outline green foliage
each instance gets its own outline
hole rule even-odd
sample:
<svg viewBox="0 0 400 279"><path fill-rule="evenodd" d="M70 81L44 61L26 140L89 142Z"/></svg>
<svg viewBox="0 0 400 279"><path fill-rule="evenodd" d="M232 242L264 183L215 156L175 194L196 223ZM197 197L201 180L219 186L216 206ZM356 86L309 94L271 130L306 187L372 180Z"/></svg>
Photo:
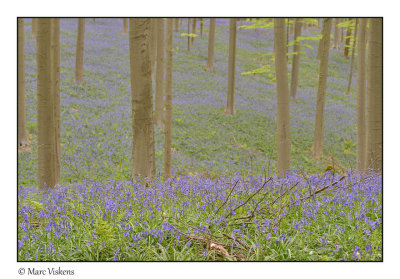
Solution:
<svg viewBox="0 0 400 279"><path fill-rule="evenodd" d="M300 42L302 47L304 46L310 49L314 49L313 48L309 43L308 45L307 41L318 41L322 38L322 34L318 34L320 35L312 36L299 36L294 40L290 41L287 46L289 47L294 45L296 42Z"/></svg>
<svg viewBox="0 0 400 279"><path fill-rule="evenodd" d="M198 35L197 34L189 33L181 33L181 37L198 37Z"/></svg>
<svg viewBox="0 0 400 279"><path fill-rule="evenodd" d="M256 19L253 19L251 22L255 23L252 25L244 25L238 27L241 29L249 30L256 29L269 29L273 28L274 25L273 20L269 20L264 18L260 18Z"/></svg>
<svg viewBox="0 0 400 279"><path fill-rule="evenodd" d="M271 81L275 81L276 80L274 68L271 64L267 64L260 67L250 71L239 73L242 75L254 75L259 74L271 80Z"/></svg>

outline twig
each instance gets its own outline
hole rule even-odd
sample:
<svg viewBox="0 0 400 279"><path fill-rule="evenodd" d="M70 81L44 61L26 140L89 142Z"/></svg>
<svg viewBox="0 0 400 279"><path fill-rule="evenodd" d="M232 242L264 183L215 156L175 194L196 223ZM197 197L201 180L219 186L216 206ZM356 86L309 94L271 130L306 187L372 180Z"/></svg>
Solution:
<svg viewBox="0 0 400 279"><path fill-rule="evenodd" d="M288 189L274 200L270 203L260 209L260 210L264 210L267 206L270 207L276 203L276 201L278 201L280 199L295 187L300 183L298 181L297 183L292 186L292 187Z"/></svg>
<svg viewBox="0 0 400 279"><path fill-rule="evenodd" d="M244 247L245 249L249 249L249 247L245 244L240 241L240 240L230 236L228 234L224 233L222 233L223 235L232 240L238 243Z"/></svg>
<svg viewBox="0 0 400 279"><path fill-rule="evenodd" d="M345 178L346 178L346 176L342 176L339 180L324 187L317 190L308 196L304 198L301 199L300 202L304 202L303 201L308 199L313 196L314 196L319 193L325 190L331 186L333 186L337 184Z"/></svg>
<svg viewBox="0 0 400 279"><path fill-rule="evenodd" d="M218 208L215 214L216 215L222 207L226 204L230 197L233 191L237 185L239 181L238 179L230 191L226 199L222 205Z"/></svg>
<svg viewBox="0 0 400 279"><path fill-rule="evenodd" d="M249 200L259 193L272 178L272 177L266 181L263 185L244 202L240 205L231 210L229 214L225 217L227 218L235 211L239 208L243 206L248 203Z"/></svg>
<svg viewBox="0 0 400 279"><path fill-rule="evenodd" d="M213 237L217 238L221 238L223 237L213 235L211 232L207 233L203 231L202 231L199 229L187 224L180 220L174 217L170 216L163 216L163 217L168 219L172 219L182 224L187 227L191 228L195 231L199 231L201 233L206 235L208 234Z"/></svg>

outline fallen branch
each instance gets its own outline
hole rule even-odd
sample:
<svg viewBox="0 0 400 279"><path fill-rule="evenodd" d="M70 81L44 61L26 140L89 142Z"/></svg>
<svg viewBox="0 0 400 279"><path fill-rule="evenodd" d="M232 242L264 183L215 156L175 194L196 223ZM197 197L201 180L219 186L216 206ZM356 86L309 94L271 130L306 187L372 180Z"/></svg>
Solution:
<svg viewBox="0 0 400 279"><path fill-rule="evenodd" d="M230 216L231 214L238 209L243 206L247 204L253 197L259 193L272 178L272 177L266 181L265 182L260 189L259 189L254 193L250 196L249 197L247 200L238 206L231 210L229 214L227 214L225 218L231 217Z"/></svg>
<svg viewBox="0 0 400 279"><path fill-rule="evenodd" d="M233 191L237 185L239 181L238 179L230 191L226 199L222 205L218 208L215 214L216 215L221 208L226 204L230 197Z"/></svg>

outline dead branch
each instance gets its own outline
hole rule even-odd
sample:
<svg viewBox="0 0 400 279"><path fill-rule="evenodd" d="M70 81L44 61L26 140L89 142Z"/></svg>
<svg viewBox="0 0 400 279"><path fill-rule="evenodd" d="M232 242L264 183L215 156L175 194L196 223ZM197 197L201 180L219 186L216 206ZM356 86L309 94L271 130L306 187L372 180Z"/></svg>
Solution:
<svg viewBox="0 0 400 279"><path fill-rule="evenodd" d="M272 178L272 177L266 181L265 182L256 192L249 196L249 198L244 202L230 211L230 213L226 215L226 219L227 218L235 211L241 207L247 204L253 197L259 193Z"/></svg>
<svg viewBox="0 0 400 279"><path fill-rule="evenodd" d="M222 205L218 208L215 214L217 214L222 207L226 204L230 197L233 191L237 185L239 181L238 179L230 191L226 199Z"/></svg>

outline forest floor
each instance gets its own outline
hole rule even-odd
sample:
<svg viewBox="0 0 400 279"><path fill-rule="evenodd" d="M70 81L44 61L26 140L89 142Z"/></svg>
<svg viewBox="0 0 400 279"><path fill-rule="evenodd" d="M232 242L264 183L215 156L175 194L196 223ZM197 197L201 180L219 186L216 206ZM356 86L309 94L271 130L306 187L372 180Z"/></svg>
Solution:
<svg viewBox="0 0 400 279"><path fill-rule="evenodd" d="M122 33L122 21L118 19L86 20L84 64L84 85L76 86L74 80L75 51L77 19L61 19L61 186L42 192L37 192L36 58L35 40L30 36L31 22L26 20L26 107L30 146L18 152L18 260L29 261L108 261L190 260L337 261L382 261L382 176L378 173L361 174L354 172L356 131L355 85L348 97L345 93L351 62L343 57L342 50L331 50L324 120L324 157L318 162L313 159L310 152L313 139L319 63L316 58L319 30L311 27L302 34L305 38L300 60L298 99L290 103L291 171L286 178L276 178L276 93L273 54L273 32L271 28L252 30L238 29L236 67L236 115L224 115L227 88L228 36L229 20L217 19L214 73L205 72L208 44L208 19L204 23L203 36L195 38L189 54L186 50L187 38L180 35L186 31L186 20L179 33L174 32L173 81L173 151L172 156L173 178L162 182L164 134L162 129L155 127L155 141L157 178L147 187L145 181L131 181L132 155L131 101L128 36ZM322 171L332 163L340 171L336 174Z"/></svg>
<svg viewBox="0 0 400 279"><path fill-rule="evenodd" d="M208 19L204 24L203 36L195 38L189 55L186 50L187 39L174 32L173 81L173 103L172 166L174 175L185 175L191 173L200 173L214 177L221 175L239 175L272 173L276 173L276 92L273 53L273 32L272 28L252 30L238 29L236 68L236 113L233 117L224 114L226 104L229 27L228 20L218 18L216 32L215 69L213 73L204 72L208 47ZM62 19L61 24L61 121L62 162L61 180L66 183L91 179L98 181L105 181L110 178L125 180L131 177L132 156L131 100L128 41L128 36L122 33L122 23L116 19L99 19L93 22L89 19L86 24L84 62L84 84L78 87L74 82L75 53L77 24L75 19ZM291 169L313 173L322 172L332 161L346 169L355 168L356 130L355 85L349 97L345 94L351 62L343 57L342 50L331 50L330 57L324 120L324 157L318 162L312 158L310 150L313 142L319 65L316 55L320 30L310 28L303 33L304 40L300 60L298 98L290 104ZM27 126L32 142L29 152L19 152L19 185L35 185L37 180L36 64L35 54L36 50L35 41L30 35L30 21L25 25L26 41L26 90ZM164 137L163 130L155 127L156 173L163 173L163 151ZM289 60L289 73L291 66L291 54ZM185 23L181 31L186 32Z"/></svg>

